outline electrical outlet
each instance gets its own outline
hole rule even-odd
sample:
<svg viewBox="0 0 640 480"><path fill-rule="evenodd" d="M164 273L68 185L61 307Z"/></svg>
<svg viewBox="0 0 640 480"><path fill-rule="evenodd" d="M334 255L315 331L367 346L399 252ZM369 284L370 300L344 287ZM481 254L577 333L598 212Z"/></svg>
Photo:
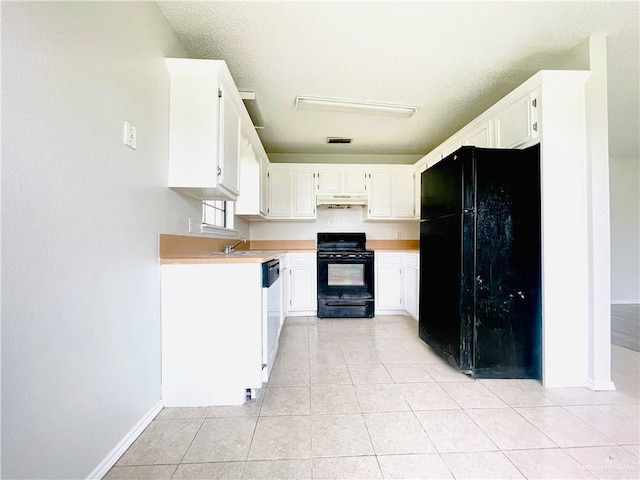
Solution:
<svg viewBox="0 0 640 480"><path fill-rule="evenodd" d="M194 222L193 218L188 218L188 231L189 233L193 233L194 229Z"/></svg>
<svg viewBox="0 0 640 480"><path fill-rule="evenodd" d="M136 127L128 121L124 121L123 143L131 148L135 150L137 142L136 135Z"/></svg>

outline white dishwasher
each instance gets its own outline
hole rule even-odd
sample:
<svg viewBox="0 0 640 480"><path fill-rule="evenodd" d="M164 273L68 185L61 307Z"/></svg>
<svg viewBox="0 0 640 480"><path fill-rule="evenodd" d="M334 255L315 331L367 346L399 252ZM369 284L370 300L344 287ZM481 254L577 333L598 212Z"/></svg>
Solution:
<svg viewBox="0 0 640 480"><path fill-rule="evenodd" d="M278 340L281 326L282 306L282 297L280 273L280 261L277 259L262 263L262 288L263 295L262 310L262 364L263 362L262 381L267 382L274 362L278 347Z"/></svg>

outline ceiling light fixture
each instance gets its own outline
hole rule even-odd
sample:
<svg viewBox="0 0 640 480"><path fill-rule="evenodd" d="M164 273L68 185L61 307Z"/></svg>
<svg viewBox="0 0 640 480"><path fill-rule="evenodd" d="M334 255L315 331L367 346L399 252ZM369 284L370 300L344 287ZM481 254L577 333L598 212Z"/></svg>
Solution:
<svg viewBox="0 0 640 480"><path fill-rule="evenodd" d="M362 101L303 96L297 96L295 100L296 109L307 108L356 113L365 113L409 117L413 116L417 111L417 107L408 105L404 105Z"/></svg>

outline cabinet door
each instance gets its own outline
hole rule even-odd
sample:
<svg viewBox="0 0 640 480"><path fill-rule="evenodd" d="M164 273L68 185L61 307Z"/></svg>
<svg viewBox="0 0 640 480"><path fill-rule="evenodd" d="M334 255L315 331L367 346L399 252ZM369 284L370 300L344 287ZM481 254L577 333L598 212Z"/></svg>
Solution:
<svg viewBox="0 0 640 480"><path fill-rule="evenodd" d="M404 288L401 263L391 264L381 264L378 262L376 269L377 274L376 283L376 309L384 310L385 309L403 309L403 297L402 292Z"/></svg>
<svg viewBox="0 0 640 480"><path fill-rule="evenodd" d="M304 253L300 254L289 254L289 300L288 311L294 314L298 312L314 312L317 308L317 294L316 287L317 279L316 256L314 253Z"/></svg>
<svg viewBox="0 0 640 480"><path fill-rule="evenodd" d="M526 95L506 108L495 117L496 135L496 146L499 148L513 148L526 143L533 138L532 107L538 103L535 99L530 98L530 95Z"/></svg>
<svg viewBox="0 0 640 480"><path fill-rule="evenodd" d="M267 182L268 162L264 157L260 156L259 159L260 190L259 212L263 215L267 216L268 202L268 186Z"/></svg>
<svg viewBox="0 0 640 480"><path fill-rule="evenodd" d="M464 145L485 148L491 148L494 144L493 139L493 135L492 122L486 122L481 125L470 131L470 133L465 137L464 141Z"/></svg>
<svg viewBox="0 0 640 480"><path fill-rule="evenodd" d="M366 171L363 169L354 169L348 168L343 171L343 194L366 194Z"/></svg>
<svg viewBox="0 0 640 480"><path fill-rule="evenodd" d="M240 153L241 129L240 111L233 99L230 93L226 92L224 86L220 85L220 107L219 111L220 117L220 151L218 165L219 184L226 189L236 195L238 194Z"/></svg>
<svg viewBox="0 0 640 480"><path fill-rule="evenodd" d="M340 169L319 169L317 173L317 193L322 194L327 194L342 193L342 173Z"/></svg>
<svg viewBox="0 0 640 480"><path fill-rule="evenodd" d="M397 218L413 218L415 215L415 204L414 195L415 191L414 184L414 173L411 171L393 171L391 174L391 187L392 217Z"/></svg>
<svg viewBox="0 0 640 480"><path fill-rule="evenodd" d="M260 181L260 167L259 160L250 146L243 138L243 148L241 152L240 163L240 189L241 193L236 200L235 211L235 215L259 215L259 205L261 192Z"/></svg>
<svg viewBox="0 0 640 480"><path fill-rule="evenodd" d="M374 171L369 174L368 182L369 184L369 201L368 212L370 218L387 218L391 217L391 188L390 190L391 179L389 171Z"/></svg>
<svg viewBox="0 0 640 480"><path fill-rule="evenodd" d="M289 311L290 291L290 268L287 266L283 267L282 260L281 261L281 268L280 277L282 281L282 310L283 320L287 316Z"/></svg>
<svg viewBox="0 0 640 480"><path fill-rule="evenodd" d="M270 169L267 174L268 178L268 195L269 199L267 212L269 217L282 218L290 217L290 169Z"/></svg>
<svg viewBox="0 0 640 480"><path fill-rule="evenodd" d="M315 218L316 212L315 212L314 171L310 169L293 169L293 217L298 218Z"/></svg>
<svg viewBox="0 0 640 480"><path fill-rule="evenodd" d="M404 304L405 309L413 318L418 319L419 278L418 259L418 255L414 254L404 254L404 294Z"/></svg>

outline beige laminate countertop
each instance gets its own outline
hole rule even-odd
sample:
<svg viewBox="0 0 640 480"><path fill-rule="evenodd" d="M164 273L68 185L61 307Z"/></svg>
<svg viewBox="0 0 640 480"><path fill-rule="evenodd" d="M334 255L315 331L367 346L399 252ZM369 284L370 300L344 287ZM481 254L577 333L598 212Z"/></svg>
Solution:
<svg viewBox="0 0 640 480"><path fill-rule="evenodd" d="M236 263L263 263L283 256L288 253L316 253L315 240L249 240L232 254L225 254L221 251L226 247L236 243L236 239L226 239L166 234L160 234L159 259L161 264L213 264ZM369 240L367 244L367 248L376 252L385 253L419 253L419 240Z"/></svg>
<svg viewBox="0 0 640 480"><path fill-rule="evenodd" d="M180 255L164 257L160 259L160 264L214 264L237 263L262 263L279 258L289 252L285 251L276 251L268 252L262 251L254 253L243 253L248 251L241 251L241 253L235 253L227 254L215 252L214 253L202 254Z"/></svg>
<svg viewBox="0 0 640 480"><path fill-rule="evenodd" d="M316 253L316 250L289 250L257 251L253 253L249 250L242 250L235 253L227 254L220 252L189 254L168 255L160 258L160 264L213 264L236 263L263 263L274 259L278 259L289 253ZM406 253L419 254L419 250L411 249L395 249L393 250L375 250L381 253Z"/></svg>

